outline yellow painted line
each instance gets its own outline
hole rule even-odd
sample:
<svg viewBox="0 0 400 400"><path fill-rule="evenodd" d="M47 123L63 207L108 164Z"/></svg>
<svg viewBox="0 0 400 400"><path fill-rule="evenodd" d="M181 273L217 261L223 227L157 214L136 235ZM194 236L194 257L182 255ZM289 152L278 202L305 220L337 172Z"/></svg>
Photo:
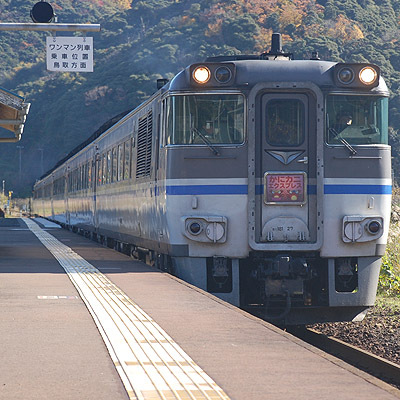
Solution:
<svg viewBox="0 0 400 400"><path fill-rule="evenodd" d="M51 295L49 296L37 296L37 299L42 300L75 300L79 298L78 296L64 296L66 295L58 296Z"/></svg>
<svg viewBox="0 0 400 400"><path fill-rule="evenodd" d="M98 270L70 248L42 229L33 221L25 218L24 221L28 227L53 255L64 269L88 308L101 334L130 399L135 400L201 400L230 400L224 392L174 341L162 328L120 289Z"/></svg>

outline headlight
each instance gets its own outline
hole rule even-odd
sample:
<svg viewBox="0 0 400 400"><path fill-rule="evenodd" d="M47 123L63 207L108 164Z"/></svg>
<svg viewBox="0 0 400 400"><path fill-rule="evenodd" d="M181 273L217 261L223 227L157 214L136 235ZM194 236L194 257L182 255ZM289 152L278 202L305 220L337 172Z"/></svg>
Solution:
<svg viewBox="0 0 400 400"><path fill-rule="evenodd" d="M336 87L367 89L369 90L378 86L379 86L380 68L376 65L364 63L338 63L334 66L333 73L333 77Z"/></svg>
<svg viewBox="0 0 400 400"><path fill-rule="evenodd" d="M189 74L186 76L191 85L199 89L200 86L209 88L212 87L217 87L233 85L235 80L236 69L235 64L226 62L215 62L207 60L203 63L198 63L190 65L188 69Z"/></svg>
<svg viewBox="0 0 400 400"><path fill-rule="evenodd" d="M200 67L195 68L192 75L194 80L198 83L200 84L204 84L208 82L210 79L211 75L210 71L207 67L203 66L198 66Z"/></svg>
<svg viewBox="0 0 400 400"><path fill-rule="evenodd" d="M363 84L367 85L371 85L376 81L377 77L377 73L375 69L371 67L365 67L360 71L359 76L360 80Z"/></svg>

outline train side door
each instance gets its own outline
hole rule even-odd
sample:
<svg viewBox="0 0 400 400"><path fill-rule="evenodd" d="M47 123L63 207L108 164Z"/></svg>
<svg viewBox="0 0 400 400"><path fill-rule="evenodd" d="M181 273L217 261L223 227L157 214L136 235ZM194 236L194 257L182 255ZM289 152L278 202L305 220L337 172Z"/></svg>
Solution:
<svg viewBox="0 0 400 400"><path fill-rule="evenodd" d="M64 189L65 209L65 214L66 224L69 225L70 223L69 203L70 183L70 177L69 179L70 173L70 168L68 165L65 170L65 185Z"/></svg>
<svg viewBox="0 0 400 400"><path fill-rule="evenodd" d="M256 207L256 242L261 243L310 243L317 241L316 172L316 142L315 105L315 101L312 95L306 92L284 93L267 92L262 95L259 102L261 108L258 139L256 150L256 171L259 178L258 203Z"/></svg>
<svg viewBox="0 0 400 400"><path fill-rule="evenodd" d="M92 224L96 229L97 227L97 220L96 222L97 211L96 213L97 205L96 197L97 191L97 160L96 162L98 155L96 152L93 159L91 162L91 180L90 184L91 186L93 199L92 206Z"/></svg>
<svg viewBox="0 0 400 400"><path fill-rule="evenodd" d="M51 203L50 214L52 219L54 220L55 216L54 207L54 187L55 185L54 180L54 176L51 177L50 192Z"/></svg>
<svg viewBox="0 0 400 400"><path fill-rule="evenodd" d="M93 162L93 224L96 230L98 227L98 214L97 207L98 197L97 199L98 193L98 186L102 177L102 167L101 156L97 150L95 154Z"/></svg>

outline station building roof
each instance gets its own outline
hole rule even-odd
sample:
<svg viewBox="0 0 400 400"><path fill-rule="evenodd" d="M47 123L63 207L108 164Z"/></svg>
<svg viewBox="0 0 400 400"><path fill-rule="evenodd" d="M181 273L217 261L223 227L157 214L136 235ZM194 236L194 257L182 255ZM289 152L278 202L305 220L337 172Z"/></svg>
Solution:
<svg viewBox="0 0 400 400"><path fill-rule="evenodd" d="M0 142L16 142L20 140L28 112L30 107L30 103L26 103L24 98L3 88L0 87L0 127L13 133L14 137L2 134L0 136Z"/></svg>

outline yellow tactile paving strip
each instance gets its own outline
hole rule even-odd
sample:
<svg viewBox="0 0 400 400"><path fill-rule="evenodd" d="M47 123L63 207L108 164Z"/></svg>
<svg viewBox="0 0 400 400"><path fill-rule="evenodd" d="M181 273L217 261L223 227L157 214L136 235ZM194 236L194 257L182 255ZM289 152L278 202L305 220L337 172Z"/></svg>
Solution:
<svg viewBox="0 0 400 400"><path fill-rule="evenodd" d="M191 400L210 400L229 399L222 389L180 348L166 332L103 274L84 259L49 233L40 228L38 224L29 219L24 218L24 222L42 243L54 256L66 272L88 308L101 334L116 368L126 389L130 399L145 400L161 399L166 400L174 399Z"/></svg>

